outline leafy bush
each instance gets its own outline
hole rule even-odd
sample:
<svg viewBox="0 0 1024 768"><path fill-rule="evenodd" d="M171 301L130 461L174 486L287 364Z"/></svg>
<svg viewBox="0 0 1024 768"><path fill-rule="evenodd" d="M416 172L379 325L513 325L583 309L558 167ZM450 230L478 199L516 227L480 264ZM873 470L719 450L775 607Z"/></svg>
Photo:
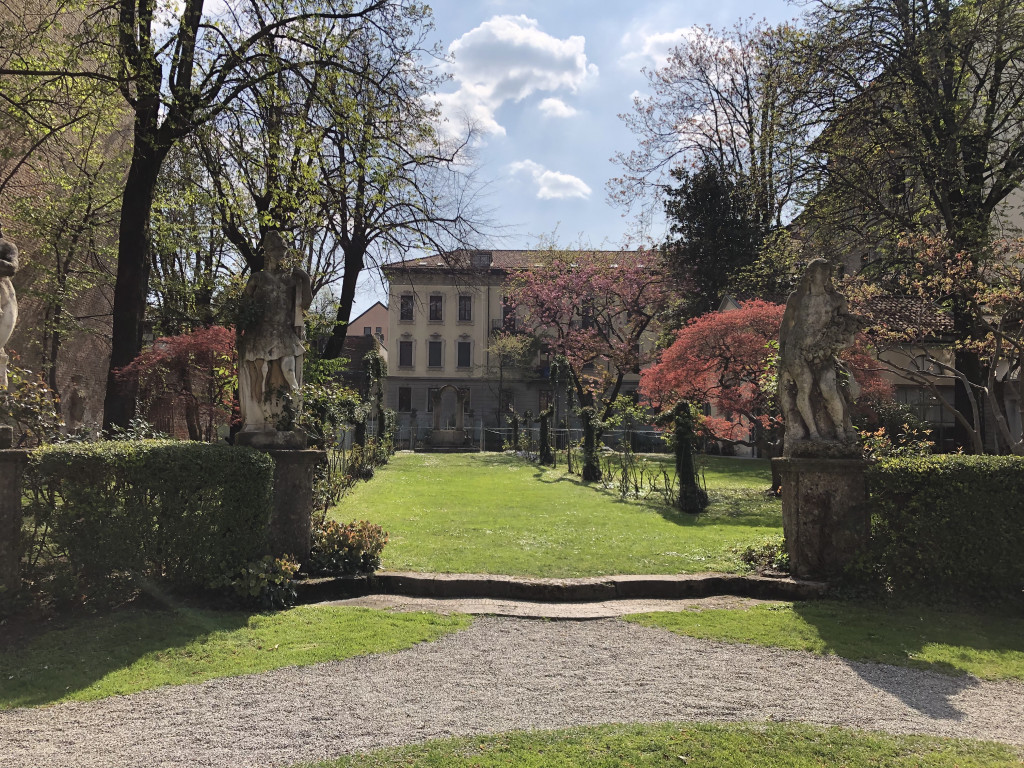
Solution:
<svg viewBox="0 0 1024 768"><path fill-rule="evenodd" d="M788 552L784 538L779 536L765 538L760 544L750 545L739 552L740 559L752 570L759 572L772 571L789 572L790 564Z"/></svg>
<svg viewBox="0 0 1024 768"><path fill-rule="evenodd" d="M31 455L25 479L30 501L26 511L33 534L27 560L38 568L52 561L65 562L83 586L96 588L125 573L182 587L203 587L214 579L264 555L267 549L267 526L271 510L274 466L271 456L246 448L171 441L111 441L44 446Z"/></svg>
<svg viewBox="0 0 1024 768"><path fill-rule="evenodd" d="M0 390L0 419L14 426L19 436L19 446L31 447L59 440L64 423L60 414L59 401L55 394L47 385L42 375L11 364L8 371L8 388Z"/></svg>
<svg viewBox="0 0 1024 768"><path fill-rule="evenodd" d="M243 605L268 610L278 610L294 605L298 596L294 577L299 569L299 563L290 557L274 558L268 554L260 559L251 562L234 571L213 580L209 583L210 588L231 590Z"/></svg>
<svg viewBox="0 0 1024 768"><path fill-rule="evenodd" d="M853 577L863 579L875 574L888 591L923 595L937 599L1021 597L1024 584L1024 457L946 455L883 459L868 469L870 497L873 510L871 542L864 565Z"/></svg>
<svg viewBox="0 0 1024 768"><path fill-rule="evenodd" d="M308 567L311 573L319 575L351 575L361 573L371 573L379 568L381 553L388 540L388 535L380 526L364 520L345 524L322 517L314 522L312 547Z"/></svg>

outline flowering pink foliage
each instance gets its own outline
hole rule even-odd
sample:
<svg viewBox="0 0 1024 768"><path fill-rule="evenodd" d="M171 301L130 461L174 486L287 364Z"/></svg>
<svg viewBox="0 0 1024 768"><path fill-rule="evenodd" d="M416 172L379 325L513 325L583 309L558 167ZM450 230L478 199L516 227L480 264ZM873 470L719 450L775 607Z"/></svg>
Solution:
<svg viewBox="0 0 1024 768"><path fill-rule="evenodd" d="M659 363L643 372L639 390L657 407L665 407L681 399L710 404L716 413L705 419L705 427L713 437L730 441L747 442L751 431L767 430L782 424L775 401L777 345L785 306L758 300L741 302L739 310L708 313L692 320L678 332L675 342L663 352ZM841 355L861 387L861 399L892 397L892 387L880 376L878 363L859 342Z"/></svg>
<svg viewBox="0 0 1024 768"><path fill-rule="evenodd" d="M516 309L517 323L539 337L546 352L567 357L579 395L609 399L616 394L623 376L648 362L641 340L668 299L668 290L658 256L654 251L638 250L617 252L572 252L555 254L547 263L514 275L511 283L510 300Z"/></svg>
<svg viewBox="0 0 1024 768"><path fill-rule="evenodd" d="M150 349L145 350L129 365L117 372L120 378L136 382L139 388L139 400L151 408L161 408L183 413L190 439L209 439L216 424L230 417L234 390L237 379L237 362L234 330L219 326L212 326L178 336L158 338Z"/></svg>
<svg viewBox="0 0 1024 768"><path fill-rule="evenodd" d="M758 300L741 302L740 310L708 313L692 320L678 332L675 342L663 352L659 363L646 370L641 377L640 390L656 407L664 407L680 399L711 404L718 414L706 419L705 426L714 436L729 440L745 440L755 422L767 429L779 419L771 407L775 353L771 343L777 341L785 306Z"/></svg>

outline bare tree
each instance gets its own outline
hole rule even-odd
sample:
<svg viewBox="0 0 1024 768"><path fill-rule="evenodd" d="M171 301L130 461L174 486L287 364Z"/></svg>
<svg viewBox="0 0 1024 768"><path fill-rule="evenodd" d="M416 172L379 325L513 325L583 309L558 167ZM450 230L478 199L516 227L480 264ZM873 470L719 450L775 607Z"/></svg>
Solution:
<svg viewBox="0 0 1024 768"><path fill-rule="evenodd" d="M746 19L730 29L692 28L672 50L664 67L645 71L651 93L635 97L633 112L619 115L638 138L638 148L613 158L624 172L608 184L613 199L626 207L645 202L648 216L668 186L670 171L695 167L714 167L725 178L749 191L752 217L764 232L779 225L797 190L808 133L802 114L794 108L795 61L788 53L793 30L788 25L772 26Z"/></svg>

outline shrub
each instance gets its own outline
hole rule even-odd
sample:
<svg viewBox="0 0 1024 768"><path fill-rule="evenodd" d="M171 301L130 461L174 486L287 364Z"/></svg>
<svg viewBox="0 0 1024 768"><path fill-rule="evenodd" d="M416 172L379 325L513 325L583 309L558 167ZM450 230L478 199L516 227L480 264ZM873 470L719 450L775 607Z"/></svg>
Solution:
<svg viewBox="0 0 1024 768"><path fill-rule="evenodd" d="M231 591L244 606L270 610L278 610L294 605L297 598L296 584L294 578L299 569L299 563L290 557L274 558L267 554L260 559L251 562L232 572L210 581L209 586L213 589L226 589Z"/></svg>
<svg viewBox="0 0 1024 768"><path fill-rule="evenodd" d="M314 521L312 549L308 566L310 572L319 575L351 575L361 573L371 573L379 568L381 553L388 540L388 535L380 526L364 520L343 524L337 521L321 518Z"/></svg>
<svg viewBox="0 0 1024 768"><path fill-rule="evenodd" d="M64 423L61 417L59 400L46 384L43 376L11 364L8 369L9 382L7 389L0 389L0 417L2 421L13 425L19 436L19 446L31 447L59 440Z"/></svg>
<svg viewBox="0 0 1024 768"><path fill-rule="evenodd" d="M42 532L32 538L33 549L47 548L44 559L66 561L73 574L85 584L93 587L125 573L188 588L205 586L216 578L264 555L267 548L267 526L272 505L273 463L271 456L246 448L171 441L110 441L45 446L32 454L25 479L30 499L27 511L32 529ZM29 551L28 563L39 563L40 551Z"/></svg>
<svg viewBox="0 0 1024 768"><path fill-rule="evenodd" d="M779 536L765 538L760 544L750 545L738 552L740 558L751 570L755 570L760 573L767 571L789 572L790 564L788 552L784 538Z"/></svg>
<svg viewBox="0 0 1024 768"><path fill-rule="evenodd" d="M874 573L891 592L917 594L937 599L1021 597L1024 580L1024 457L949 455L884 459L868 470L870 496L873 509L871 543L859 579Z"/></svg>

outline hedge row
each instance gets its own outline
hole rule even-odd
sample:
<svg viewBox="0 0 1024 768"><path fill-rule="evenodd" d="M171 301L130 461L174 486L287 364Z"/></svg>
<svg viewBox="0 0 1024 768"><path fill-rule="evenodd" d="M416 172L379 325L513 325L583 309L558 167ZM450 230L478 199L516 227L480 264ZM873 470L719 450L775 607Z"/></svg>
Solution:
<svg viewBox="0 0 1024 768"><path fill-rule="evenodd" d="M272 507L273 461L270 456L252 449L176 441L113 441L109 442L51 445L33 452L25 478L30 501L26 511L35 530L47 530L47 539L35 538L32 546L47 548L69 564L74 574L91 582L121 571L183 587L205 586L217 578L263 556L267 551L267 527Z"/></svg>
<svg viewBox="0 0 1024 768"><path fill-rule="evenodd" d="M871 550L868 557L875 571L892 591L930 596L936 599L1021 597L1024 586L1024 457L947 455L882 460L868 470L868 481L873 510Z"/></svg>

